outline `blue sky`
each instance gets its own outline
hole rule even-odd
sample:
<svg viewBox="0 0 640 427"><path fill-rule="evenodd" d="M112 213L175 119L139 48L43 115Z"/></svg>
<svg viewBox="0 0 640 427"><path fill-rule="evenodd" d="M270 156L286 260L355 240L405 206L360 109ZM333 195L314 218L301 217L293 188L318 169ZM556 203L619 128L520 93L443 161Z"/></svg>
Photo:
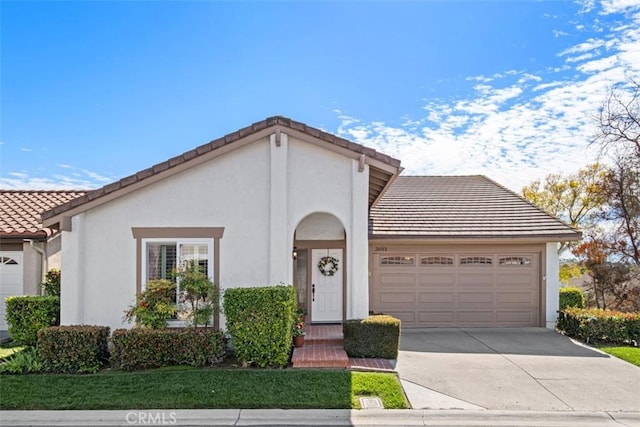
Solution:
<svg viewBox="0 0 640 427"><path fill-rule="evenodd" d="M484 174L517 191L524 185L551 172L573 172L595 158L597 152L588 144L595 130L593 118L612 84L623 88L628 77L640 79L640 0L570 1L439 1L396 2L332 1L321 2L107 1L1 1L0 187L18 189L95 188L131 174L268 116L283 115L380 150L400 159L408 175Z"/></svg>

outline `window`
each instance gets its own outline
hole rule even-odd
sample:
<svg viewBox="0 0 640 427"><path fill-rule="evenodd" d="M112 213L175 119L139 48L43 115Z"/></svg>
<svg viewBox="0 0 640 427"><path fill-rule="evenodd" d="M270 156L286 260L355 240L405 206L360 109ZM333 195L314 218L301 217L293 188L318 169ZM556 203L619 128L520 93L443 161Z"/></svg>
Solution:
<svg viewBox="0 0 640 427"><path fill-rule="evenodd" d="M453 265L455 259L451 256L426 256L421 258L420 264L423 266L448 265Z"/></svg>
<svg viewBox="0 0 640 427"><path fill-rule="evenodd" d="M460 265L492 265L493 261L494 260L490 257L476 256L468 256L464 257L460 257Z"/></svg>
<svg viewBox="0 0 640 427"><path fill-rule="evenodd" d="M499 265L504 266L528 266L532 264L532 257L515 256L510 257L503 257L499 258Z"/></svg>
<svg viewBox="0 0 640 427"><path fill-rule="evenodd" d="M5 265L18 265L18 262L12 258L8 257L0 257L0 264Z"/></svg>
<svg viewBox="0 0 640 427"><path fill-rule="evenodd" d="M212 240L182 239L184 240L169 241L162 239L143 239L143 245L145 248L145 273L142 281L143 285L150 280L163 279L173 280L173 275L174 271L187 263L194 262L198 264L203 272L206 272L207 276L213 280L213 244Z"/></svg>
<svg viewBox="0 0 640 427"><path fill-rule="evenodd" d="M193 262L197 263L213 282L215 287L219 289L219 242L223 235L224 227L133 227L132 231L136 244L136 290L138 294L144 290L146 284L149 280L162 279L174 280L173 272L182 265ZM214 317L214 327L219 328L219 317L216 311ZM178 292L181 284L177 283ZM176 293L176 304L178 297L179 293Z"/></svg>
<svg viewBox="0 0 640 427"><path fill-rule="evenodd" d="M383 256L380 260L380 264L389 266L392 265L415 265L415 257L411 256Z"/></svg>

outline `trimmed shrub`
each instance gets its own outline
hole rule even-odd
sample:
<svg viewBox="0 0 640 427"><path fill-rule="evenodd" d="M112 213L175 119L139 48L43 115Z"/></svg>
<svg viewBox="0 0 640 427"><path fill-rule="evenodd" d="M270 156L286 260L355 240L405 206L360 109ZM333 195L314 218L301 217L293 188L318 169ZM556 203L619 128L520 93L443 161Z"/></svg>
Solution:
<svg viewBox="0 0 640 427"><path fill-rule="evenodd" d="M14 341L28 345L35 345L37 341L37 334L39 330L51 326L59 325L60 307L60 299L56 296L16 296L6 298L6 319L9 326L8 330Z"/></svg>
<svg viewBox="0 0 640 427"><path fill-rule="evenodd" d="M614 344L627 344L637 345L640 341L640 313L626 313L608 310L598 309L583 309L574 307L570 307L560 311L557 323L557 329L569 336L579 339L587 343L595 343L602 342Z"/></svg>
<svg viewBox="0 0 640 427"><path fill-rule="evenodd" d="M59 373L95 373L108 361L108 340L110 328L105 326L72 325L45 328L38 332L38 351L43 369L48 372Z"/></svg>
<svg viewBox="0 0 640 427"><path fill-rule="evenodd" d="M562 287L559 291L559 309L562 310L566 308L571 307L584 308L585 304L585 297L584 292L580 289L576 287Z"/></svg>
<svg viewBox="0 0 640 427"><path fill-rule="evenodd" d="M290 286L273 286L269 287L241 288L226 289L224 296L223 306L227 324L227 331L230 335L236 358L245 366L254 365L260 367L281 367L287 365L292 345L293 326L297 315L297 307L295 289Z"/></svg>
<svg viewBox="0 0 640 427"><path fill-rule="evenodd" d="M400 331L401 324L400 320L388 315L373 315L363 320L348 320L343 324L344 346L345 350L350 357L380 358L391 359L396 359L398 354Z"/></svg>
<svg viewBox="0 0 640 427"><path fill-rule="evenodd" d="M112 336L111 367L115 369L128 370L135 370L175 365L188 365L201 367L214 365L222 361L226 353L226 341L221 331L204 328L197 329L187 328L152 329L137 328L133 329L121 329L115 330Z"/></svg>

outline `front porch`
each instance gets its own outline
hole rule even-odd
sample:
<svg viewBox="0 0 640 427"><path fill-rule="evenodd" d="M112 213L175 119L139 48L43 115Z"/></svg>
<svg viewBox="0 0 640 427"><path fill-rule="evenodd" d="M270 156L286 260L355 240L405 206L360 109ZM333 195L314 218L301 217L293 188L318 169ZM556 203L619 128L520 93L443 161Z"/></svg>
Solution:
<svg viewBox="0 0 640 427"><path fill-rule="evenodd" d="M305 342L303 347L298 348L294 348L292 359L292 368L333 368L357 370L372 371L394 371L395 365L395 361L391 361L386 359L368 358L349 358L344 349L344 340L341 324L317 324L311 325L307 324L304 328L305 334Z"/></svg>

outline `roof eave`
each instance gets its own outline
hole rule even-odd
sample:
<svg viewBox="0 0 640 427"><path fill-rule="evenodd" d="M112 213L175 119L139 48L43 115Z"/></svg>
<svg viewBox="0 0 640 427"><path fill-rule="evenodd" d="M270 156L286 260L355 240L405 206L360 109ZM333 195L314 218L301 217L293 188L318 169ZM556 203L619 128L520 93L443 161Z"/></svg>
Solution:
<svg viewBox="0 0 640 427"><path fill-rule="evenodd" d="M578 233L566 234L568 233L556 234L558 233L533 235L521 234L508 235L502 234L486 234L480 235L476 234L460 235L441 235L433 234L429 235L421 234L373 234L369 233L369 241L379 241L408 240L412 241L423 240L448 242L459 241L472 241L489 240L493 242L502 241L509 241L546 242L567 242L578 241L582 239L582 234Z"/></svg>
<svg viewBox="0 0 640 427"><path fill-rule="evenodd" d="M41 216L45 227L61 228L58 226L64 223L68 224L71 217L105 203L137 189L151 184L248 144L267 137L275 132L279 133L280 127L287 128L286 133L304 138L304 140L320 145L326 145L343 154L356 159L364 153L366 163L386 171L395 176L399 173L400 161L382 153L301 123L281 116L274 116L236 131L144 170L81 196L66 203L42 212Z"/></svg>

